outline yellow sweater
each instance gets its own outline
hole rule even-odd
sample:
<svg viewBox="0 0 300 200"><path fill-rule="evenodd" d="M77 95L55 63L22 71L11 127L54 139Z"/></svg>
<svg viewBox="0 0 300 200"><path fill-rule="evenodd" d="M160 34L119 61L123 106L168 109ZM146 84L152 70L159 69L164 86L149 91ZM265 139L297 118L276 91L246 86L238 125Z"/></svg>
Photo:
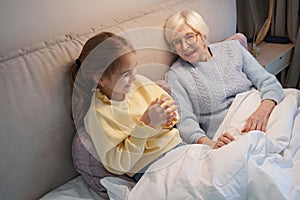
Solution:
<svg viewBox="0 0 300 200"><path fill-rule="evenodd" d="M173 148L182 141L176 128L163 127L159 129L152 128L144 124L139 120L152 101L162 95L166 95L170 97L163 89L145 77L137 74L137 80L133 83L130 91L123 101L119 102L107 99L105 100L99 91L95 92L92 98L90 107L84 119L85 127L93 142L99 157L101 161L107 170L115 174L127 174L131 176L165 152Z"/></svg>

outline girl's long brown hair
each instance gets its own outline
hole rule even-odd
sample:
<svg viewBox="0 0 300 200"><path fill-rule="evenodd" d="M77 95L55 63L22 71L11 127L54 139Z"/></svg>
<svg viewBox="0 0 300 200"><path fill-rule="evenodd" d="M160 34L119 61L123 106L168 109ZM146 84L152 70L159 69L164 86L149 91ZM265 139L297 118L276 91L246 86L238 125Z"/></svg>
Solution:
<svg viewBox="0 0 300 200"><path fill-rule="evenodd" d="M79 56L71 67L70 72L72 83L72 101L73 119L77 129L84 126L83 121L85 115L89 108L93 91L97 87L98 83L95 79L96 75L99 78L104 75L108 75L113 74L116 68L121 66L121 57L129 53L135 52L130 42L124 38L109 32L103 32L94 36L87 41L83 47L81 52Z"/></svg>

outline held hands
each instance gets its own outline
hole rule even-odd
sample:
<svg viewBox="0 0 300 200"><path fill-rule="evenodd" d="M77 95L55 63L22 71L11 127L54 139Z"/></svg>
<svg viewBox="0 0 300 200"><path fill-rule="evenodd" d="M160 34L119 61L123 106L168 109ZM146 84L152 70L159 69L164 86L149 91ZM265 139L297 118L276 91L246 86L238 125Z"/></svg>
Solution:
<svg viewBox="0 0 300 200"><path fill-rule="evenodd" d="M265 132L266 130L267 124L272 111L273 110L275 106L275 102L271 100L263 100L259 107L256 110L247 120L242 130L240 131L243 133L253 130L259 130Z"/></svg>
<svg viewBox="0 0 300 200"><path fill-rule="evenodd" d="M141 119L146 125L148 125L153 128L156 128L160 126L164 126L170 124L176 116L177 107L174 100L171 100L166 96L159 99L157 98L153 101L151 103L144 113Z"/></svg>
<svg viewBox="0 0 300 200"><path fill-rule="evenodd" d="M226 145L235 140L235 139L229 132L225 132L227 133L222 134L215 143L213 147L213 149L217 149L222 147L222 146Z"/></svg>
<svg viewBox="0 0 300 200"><path fill-rule="evenodd" d="M226 145L235 140L235 138L228 132L223 133L220 137L219 137L217 141L214 141L205 136L201 137L198 141L198 144L205 144L210 146L211 148L216 149L220 148Z"/></svg>

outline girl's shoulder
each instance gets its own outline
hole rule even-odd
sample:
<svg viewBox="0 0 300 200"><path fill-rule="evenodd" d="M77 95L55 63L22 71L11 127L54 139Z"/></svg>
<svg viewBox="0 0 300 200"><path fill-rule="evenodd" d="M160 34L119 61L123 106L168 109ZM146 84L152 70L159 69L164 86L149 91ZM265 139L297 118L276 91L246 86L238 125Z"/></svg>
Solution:
<svg viewBox="0 0 300 200"><path fill-rule="evenodd" d="M154 82L147 77L143 75L139 74L136 75L136 79L133 83L133 86L138 87L145 84L155 84Z"/></svg>
<svg viewBox="0 0 300 200"><path fill-rule="evenodd" d="M160 89L160 87L153 81L147 77L143 75L139 74L137 74L136 77L136 79L133 83L131 89L131 91L137 91L138 89L145 88L153 88L157 89L156 88Z"/></svg>

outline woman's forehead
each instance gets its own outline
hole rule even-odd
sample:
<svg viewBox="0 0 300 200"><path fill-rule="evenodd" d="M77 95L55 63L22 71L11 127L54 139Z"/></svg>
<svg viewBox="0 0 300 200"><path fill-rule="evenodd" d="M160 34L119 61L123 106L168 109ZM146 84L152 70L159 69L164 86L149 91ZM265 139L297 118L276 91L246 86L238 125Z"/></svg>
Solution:
<svg viewBox="0 0 300 200"><path fill-rule="evenodd" d="M185 35L189 33L195 33L195 30L193 28L186 24L184 24L180 26L174 31L173 38L176 37Z"/></svg>

